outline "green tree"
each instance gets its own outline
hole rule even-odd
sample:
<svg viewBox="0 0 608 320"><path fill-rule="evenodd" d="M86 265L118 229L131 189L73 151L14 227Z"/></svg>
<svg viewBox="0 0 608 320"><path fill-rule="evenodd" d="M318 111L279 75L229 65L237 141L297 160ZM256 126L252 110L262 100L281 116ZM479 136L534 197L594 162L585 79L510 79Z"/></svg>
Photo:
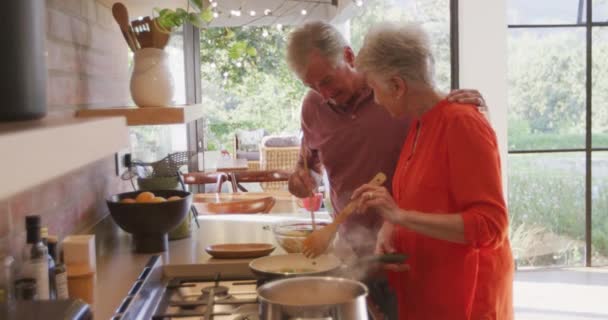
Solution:
<svg viewBox="0 0 608 320"><path fill-rule="evenodd" d="M568 148L584 146L586 93L585 86L585 38L583 29L523 31L512 31L509 40L509 148L514 149L547 148ZM608 31L602 28L596 28L593 32L593 82L592 105L593 140L595 146L608 146L608 81L605 76L608 71L608 63L602 57L608 56Z"/></svg>
<svg viewBox="0 0 608 320"><path fill-rule="evenodd" d="M509 44L509 89L511 93L511 111L529 123L531 133L567 133L574 130L579 131L584 127L585 75L584 57L585 51L583 34L577 30L573 32L547 32L543 30L537 33L527 31L521 32L512 32Z"/></svg>
<svg viewBox="0 0 608 320"><path fill-rule="evenodd" d="M601 28L595 28L593 32L593 72L592 76L593 82L592 100L593 120L593 132L604 137L608 136L608 48L608 28L603 27ZM608 143L604 142L600 145L607 148ZM594 140L594 146L600 146L595 142ZM606 2L608 6L608 0Z"/></svg>
<svg viewBox="0 0 608 320"><path fill-rule="evenodd" d="M234 132L238 129L251 129L264 128L270 133L280 133L284 132L297 133L300 125L299 118L300 102L307 89L289 71L284 56L286 37L290 28L279 29L273 26L264 26L260 27L246 26L229 28L214 28L201 31L201 61L203 90L203 103L206 109L210 130L209 134L213 137L210 148L230 148Z"/></svg>
<svg viewBox="0 0 608 320"><path fill-rule="evenodd" d="M431 41L435 63L435 79L439 88L445 91L449 91L451 85L450 68L451 64L450 57L450 11L449 0L418 0L412 1L384 0L371 0L365 2L363 9L359 11L359 14L352 18L350 23L351 37L351 45L356 52L362 47L364 37L371 26L377 23L385 21L408 22L420 23L428 34Z"/></svg>

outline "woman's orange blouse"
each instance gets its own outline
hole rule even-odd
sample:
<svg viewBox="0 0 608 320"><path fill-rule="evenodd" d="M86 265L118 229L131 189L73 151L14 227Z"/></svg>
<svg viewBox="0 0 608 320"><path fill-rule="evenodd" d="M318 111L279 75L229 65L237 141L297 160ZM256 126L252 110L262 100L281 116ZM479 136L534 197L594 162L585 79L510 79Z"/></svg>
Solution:
<svg viewBox="0 0 608 320"><path fill-rule="evenodd" d="M402 150L393 180L393 194L400 208L430 214L461 214L463 219L466 244L460 244L428 237L399 226L392 237L397 251L409 254L409 272L389 274L391 283L397 291L400 319L513 319L512 300L513 260L508 239L508 218L502 188L500 161L496 136L486 119L474 106L451 103L443 100L412 124Z"/></svg>

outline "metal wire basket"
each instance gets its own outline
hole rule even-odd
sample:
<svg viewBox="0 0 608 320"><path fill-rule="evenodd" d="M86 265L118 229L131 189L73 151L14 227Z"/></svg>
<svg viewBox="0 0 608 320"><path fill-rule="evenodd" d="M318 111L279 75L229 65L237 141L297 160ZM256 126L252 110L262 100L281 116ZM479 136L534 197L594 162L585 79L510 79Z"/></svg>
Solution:
<svg viewBox="0 0 608 320"><path fill-rule="evenodd" d="M197 156L197 152L191 151L184 151L172 153L160 160L155 162L145 162L134 160L129 164L129 169L122 174L122 180L130 180L136 177L142 178L149 177L174 177L178 175L178 170L182 167L188 165Z"/></svg>

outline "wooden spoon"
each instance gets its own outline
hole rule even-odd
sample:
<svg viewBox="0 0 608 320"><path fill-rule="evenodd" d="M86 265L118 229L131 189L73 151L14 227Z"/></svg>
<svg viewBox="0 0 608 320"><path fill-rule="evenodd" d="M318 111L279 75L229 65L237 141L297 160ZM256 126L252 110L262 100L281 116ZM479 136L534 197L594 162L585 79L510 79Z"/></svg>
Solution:
<svg viewBox="0 0 608 320"><path fill-rule="evenodd" d="M353 199L348 204L341 212L337 214L334 220L329 224L309 234L303 242L303 252L305 256L313 258L322 254L327 250L330 242L334 237L338 227L341 223L345 221L356 208L359 203L357 199ZM379 173L368 183L377 186L382 185L386 180L386 175L382 173Z"/></svg>
<svg viewBox="0 0 608 320"><path fill-rule="evenodd" d="M166 30L166 29L159 25L158 18L155 18L150 24L153 35L153 39L154 47L160 49L164 49L167 44L169 40L171 35L170 30Z"/></svg>
<svg viewBox="0 0 608 320"><path fill-rule="evenodd" d="M121 30L124 37L130 49L134 52L138 50L138 45L130 25L129 20L128 12L126 7L121 2L115 2L112 7L112 13Z"/></svg>
<svg viewBox="0 0 608 320"><path fill-rule="evenodd" d="M150 17L147 16L140 20L135 20L130 23L134 31L137 38L138 43L140 44L141 48L154 48L154 41L152 29L152 21Z"/></svg>

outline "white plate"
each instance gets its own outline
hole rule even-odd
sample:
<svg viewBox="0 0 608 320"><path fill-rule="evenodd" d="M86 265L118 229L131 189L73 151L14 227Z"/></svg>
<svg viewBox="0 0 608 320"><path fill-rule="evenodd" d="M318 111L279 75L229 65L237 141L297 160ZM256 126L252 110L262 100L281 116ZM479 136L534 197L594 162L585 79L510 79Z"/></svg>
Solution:
<svg viewBox="0 0 608 320"><path fill-rule="evenodd" d="M256 274L264 276L285 276L314 275L323 274L338 269L341 265L341 261L336 256L324 254L312 259L307 258L300 253L293 253L295 254L276 255L259 258L251 261L249 265L250 269Z"/></svg>

